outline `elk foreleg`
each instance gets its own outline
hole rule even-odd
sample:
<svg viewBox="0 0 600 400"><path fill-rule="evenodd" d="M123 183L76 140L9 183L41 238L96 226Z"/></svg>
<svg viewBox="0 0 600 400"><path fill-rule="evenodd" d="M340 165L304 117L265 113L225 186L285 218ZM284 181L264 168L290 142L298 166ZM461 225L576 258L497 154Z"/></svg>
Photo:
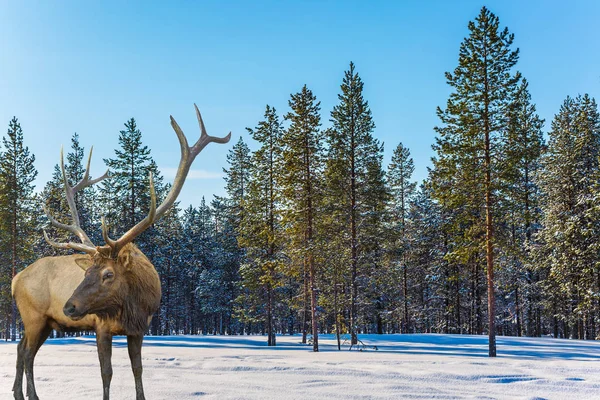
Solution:
<svg viewBox="0 0 600 400"><path fill-rule="evenodd" d="M128 351L131 362L132 369L135 381L136 393L136 400L145 400L145 399L142 381L142 370L143 372L141 357L141 351L143 339L143 335L133 335L127 337Z"/></svg>
<svg viewBox="0 0 600 400"><path fill-rule="evenodd" d="M110 385L113 373L111 361L112 351L112 334L108 332L98 331L96 335L98 354L100 363L103 386L103 400L109 400Z"/></svg>

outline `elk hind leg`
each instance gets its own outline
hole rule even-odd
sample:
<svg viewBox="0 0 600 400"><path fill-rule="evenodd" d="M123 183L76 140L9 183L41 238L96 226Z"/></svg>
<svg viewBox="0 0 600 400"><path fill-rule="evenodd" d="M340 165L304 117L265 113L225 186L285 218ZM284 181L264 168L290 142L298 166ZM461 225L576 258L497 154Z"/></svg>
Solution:
<svg viewBox="0 0 600 400"><path fill-rule="evenodd" d="M24 369L23 349L27 344L26 336L22 338L17 347L17 351L16 374L14 384L12 389L14 393L14 398L17 400L24 400L22 388Z"/></svg>
<svg viewBox="0 0 600 400"><path fill-rule="evenodd" d="M41 319L33 323L26 325L25 340L22 350L22 357L25 373L27 380L27 395L30 400L39 400L35 389L33 369L34 361L36 355L40 347L44 343L51 331L51 327L47 323L46 319Z"/></svg>

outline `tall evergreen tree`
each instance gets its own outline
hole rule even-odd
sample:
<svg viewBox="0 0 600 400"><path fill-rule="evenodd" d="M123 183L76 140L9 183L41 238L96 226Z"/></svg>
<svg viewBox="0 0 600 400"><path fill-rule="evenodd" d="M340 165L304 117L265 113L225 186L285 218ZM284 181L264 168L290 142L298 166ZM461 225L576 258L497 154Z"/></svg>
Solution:
<svg viewBox="0 0 600 400"><path fill-rule="evenodd" d="M109 223L113 223L111 230L116 236L125 232L139 221L144 218L148 211L150 202L149 181L149 172L153 172L155 185L158 194L161 190L160 179L157 169L150 155L150 149L142 143L142 133L138 128L135 119L131 118L124 124L126 129L120 131L119 140L120 149L115 149L115 158L103 159L111 171L111 179L103 181L102 190L106 197L110 196L109 191L113 192L112 197L117 200L117 208L106 208L109 214L108 219ZM142 236L147 235L147 231Z"/></svg>
<svg viewBox="0 0 600 400"><path fill-rule="evenodd" d="M398 266L401 271L400 277L402 284L402 290L403 304L401 313L401 333L407 333L410 329L410 316L408 308L408 267L407 260L408 240L406 230L410 202L415 193L416 182L412 182L412 175L414 171L414 164L413 160L410 156L410 151L400 143L394 150L391 162L388 168L388 184L391 190L392 226L393 237L391 247L392 256L391 259L393 264Z"/></svg>
<svg viewBox="0 0 600 400"><path fill-rule="evenodd" d="M264 311L264 319L269 346L276 346L276 341L274 325L274 315L277 298L277 289L281 284L283 268L282 249L283 244L281 221L281 192L276 178L281 168L282 149L281 149L283 130L275 109L267 105L264 116L264 120L259 122L255 129L247 128L249 135L262 146L252 156L250 164L250 179L247 189L244 213L245 217L241 225L240 242L246 249L247 264L243 282L248 289L255 288L264 293L264 297L252 292L253 298L259 300ZM257 278L259 282L247 282Z"/></svg>
<svg viewBox="0 0 600 400"><path fill-rule="evenodd" d="M549 138L548 150L543 159L543 170L539 175L539 183L544 194L542 228L538 235L541 243L538 247L536 263L548 271L545 281L546 307L550 314L558 317L554 321L554 334L581 339L597 336L598 300L594 294L600 292L598 244L600 240L600 217L598 213L597 190L599 184L600 128L600 117L596 101L587 95L566 99L552 122Z"/></svg>
<svg viewBox="0 0 600 400"><path fill-rule="evenodd" d="M313 351L318 351L317 282L318 271L315 258L317 233L315 229L315 222L319 215L319 208L322 196L320 184L322 171L323 141L319 128L320 124L320 103L309 88L305 84L301 91L292 95L288 103L292 110L286 114L285 119L290 121L290 125L283 135L283 172L281 182L284 198L287 205L284 214L286 229L291 239L290 244L298 251L291 254L293 259L300 259L303 264L305 296L305 311L308 300L306 295L310 295L310 310L312 326L313 344Z"/></svg>
<svg viewBox="0 0 600 400"><path fill-rule="evenodd" d="M541 334L539 304L541 300L538 286L539 274L531 268L532 264L530 249L534 246L533 237L540 225L540 190L533 178L541 169L541 156L544 146L542 128L544 121L537 115L535 106L531 101L527 81L523 79L516 92L508 113L508 127L503 152L501 185L502 206L506 229L500 254L504 264L501 273L499 284L507 293L502 297L506 303L505 314L515 316L515 327L517 336L521 336L524 330L530 335L537 336ZM526 303L526 307L521 306Z"/></svg>
<svg viewBox="0 0 600 400"><path fill-rule="evenodd" d="M238 228L243 219L244 209L244 202L247 194L250 177L251 157L248 146L240 135L239 140L227 154L227 161L230 168L223 168L224 176L226 184L225 188L228 195L228 200L232 222Z"/></svg>
<svg viewBox="0 0 600 400"><path fill-rule="evenodd" d="M432 198L430 182L426 180L420 186L409 200L405 223L405 239L407 243L403 261L409 266L408 270L407 279L410 283L406 289L410 302L407 307L412 316L412 327L415 332L439 332L439 322L443 321L446 312L444 301L446 297L444 275L444 234L440 234L443 230L441 208Z"/></svg>
<svg viewBox="0 0 600 400"><path fill-rule="evenodd" d="M349 281L350 293L350 319L349 323L352 345L357 344L359 280L361 272L359 268L361 253L359 242L361 216L366 211L363 194L368 192L369 188L363 185L367 183L369 157L381 150L372 134L375 127L369 106L362 93L364 84L355 70L355 65L350 62L350 69L346 71L341 87L341 92L338 96L339 104L335 106L331 114L332 129L327 130L327 139L329 146L329 178L339 187L343 184L343 196L347 197L348 201L341 202L340 206L346 208L340 212L346 215L348 223L350 255L350 277Z"/></svg>
<svg viewBox="0 0 600 400"><path fill-rule="evenodd" d="M16 117L9 122L7 134L3 138L4 152L0 153L0 219L5 236L2 241L3 253L8 256L3 262L7 268L4 269L3 274L8 279L4 280L2 291L3 297L2 301L6 306L6 326L5 339L10 336L12 340L16 340L16 305L11 299L10 286L13 276L33 260L33 244L35 240L34 230L36 221L35 214L35 199L33 182L37 176L37 172L34 166L35 157L23 143L23 131Z"/></svg>
<svg viewBox="0 0 600 400"><path fill-rule="evenodd" d="M351 246L349 222L350 197L346 195L349 182L345 173L345 149L342 143L332 143L332 140L342 141L342 137L326 129L325 136L328 142L328 153L325 159L324 181L323 216L320 220L320 228L324 233L320 238L320 242L323 270L323 280L321 298L326 308L332 310L333 328L336 335L338 350L341 350L341 335L347 333L347 324L344 311L349 309L349 304L346 300L345 292L351 256Z"/></svg>
<svg viewBox="0 0 600 400"><path fill-rule="evenodd" d="M514 35L509 33L508 28L499 29L499 19L484 6L475 21L469 22L469 35L460 46L459 65L452 73L446 72L447 83L455 90L449 97L445 110L438 108L438 115L443 125L435 129L439 135L435 149L439 155L434 167L456 176L460 169L478 167L470 177L474 181L467 184L475 190L472 200L477 201L485 210L483 219L479 218L475 225L484 226L485 236L484 245L486 257L488 306L489 357L496 356L495 296L494 273L495 232L499 225L497 218L498 202L495 197L499 186L500 165L498 160L502 159L502 144L507 126L507 116L511 96L520 77L518 73L514 74L512 70L518 59L518 50L511 50ZM469 202L468 195L457 194L465 202ZM461 185L462 181L454 180L453 185Z"/></svg>

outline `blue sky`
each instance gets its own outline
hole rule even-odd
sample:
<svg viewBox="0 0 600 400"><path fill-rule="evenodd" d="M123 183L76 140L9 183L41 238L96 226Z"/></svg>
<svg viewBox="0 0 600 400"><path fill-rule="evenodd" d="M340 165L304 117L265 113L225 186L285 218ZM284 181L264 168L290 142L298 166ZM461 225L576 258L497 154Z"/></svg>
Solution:
<svg viewBox="0 0 600 400"><path fill-rule="evenodd" d="M179 146L168 120L172 113L192 143L199 134L192 103L198 103L210 135L223 135L232 130L233 138L229 145L210 145L197 159L180 197L183 205L198 204L203 195L224 194L221 171L226 165L226 153L241 135L249 142L245 127L254 127L263 115L266 103L276 107L281 116L287 111L288 96L307 84L321 102L324 128L329 125L329 112L336 103L343 72L353 60L365 84L365 97L369 101L377 128L374 135L385 143L386 165L393 149L400 141L410 148L416 164L415 179L424 179L431 157L437 106L445 105L449 92L443 73L456 67L460 43L468 33L467 25L485 4L515 36L515 45L522 50L518 68L529 81L533 99L546 123L545 131L566 96L585 93L600 98L600 2L594 1L367 1L270 1L160 2L74 1L38 2L0 2L0 133L4 133L13 114L20 119L27 145L36 156L39 188L49 179L62 143L68 148L73 132L78 132L84 147L95 146L92 174L103 173L102 158L111 157L118 144L118 134L127 118L135 117L155 160L168 179L179 160Z"/></svg>

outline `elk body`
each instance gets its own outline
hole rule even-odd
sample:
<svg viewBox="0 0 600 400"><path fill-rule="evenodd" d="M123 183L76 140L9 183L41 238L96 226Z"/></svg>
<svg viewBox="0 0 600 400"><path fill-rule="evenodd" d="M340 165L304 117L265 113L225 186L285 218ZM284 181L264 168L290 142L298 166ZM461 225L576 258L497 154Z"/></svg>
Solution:
<svg viewBox="0 0 600 400"><path fill-rule="evenodd" d="M107 225L102 219L102 232L106 245L95 247L85 232L81 229L74 194L78 191L108 177L108 172L95 180L89 179L89 169L92 151L89 156L85 176L75 187L70 187L66 176L61 151L61 163L67 200L73 221L71 225L60 223L46 212L52 225L69 231L77 236L82 242L55 243L44 232L45 240L55 248L71 249L85 253L66 256L46 257L38 260L16 275L12 283L12 292L23 321L24 334L17 348L16 376L13 388L14 399L24 400L22 388L24 372L27 379L27 395L30 400L38 400L34 383L33 367L35 355L52 330L73 331L95 331L103 385L103 399L108 400L112 373L111 359L112 349L112 336L126 334L129 354L134 377L137 400L145 400L142 382L141 351L143 336L160 304L161 290L159 275L150 261L132 242L141 233L149 227L173 205L182 187L192 162L209 142L228 143L231 133L222 139L207 135L198 107L195 108L201 131L201 138L190 148L181 129L171 116L171 123L178 137L181 148L181 160L172 186L163 203L157 208L152 178L150 174L150 191L151 197L150 212L146 217L117 240L109 238Z"/></svg>

